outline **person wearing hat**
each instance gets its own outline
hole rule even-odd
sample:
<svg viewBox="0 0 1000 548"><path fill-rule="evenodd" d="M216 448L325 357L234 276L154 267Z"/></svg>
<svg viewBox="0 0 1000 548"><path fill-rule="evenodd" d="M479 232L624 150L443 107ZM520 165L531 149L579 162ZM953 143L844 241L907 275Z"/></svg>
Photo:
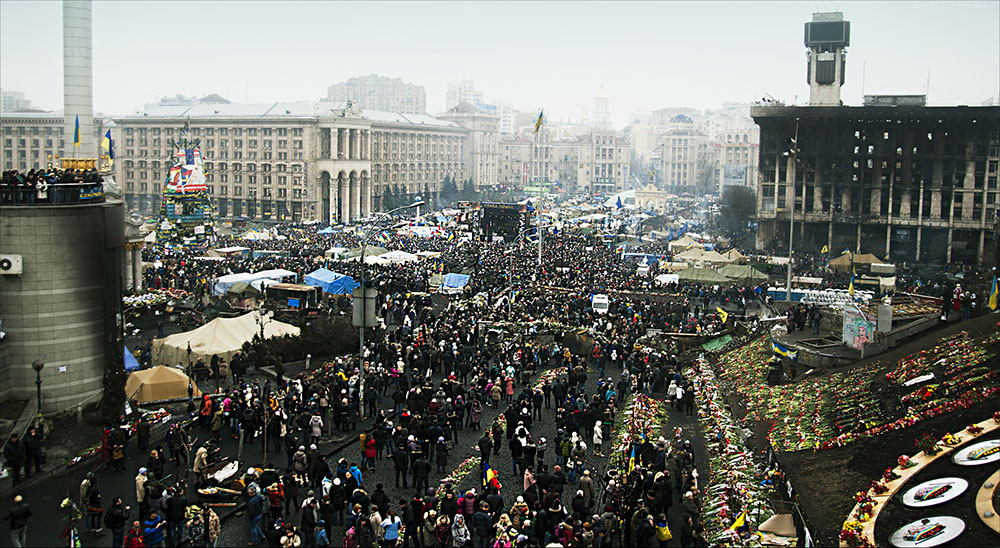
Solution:
<svg viewBox="0 0 1000 548"><path fill-rule="evenodd" d="M202 509L195 505L187 507L184 516L186 520L184 524L185 534L183 538L187 541L187 545L196 548L204 547L206 544L205 522L202 515ZM183 539L175 538L174 541L175 545L180 544Z"/></svg>
<svg viewBox="0 0 1000 548"><path fill-rule="evenodd" d="M594 494L593 481L590 470L585 470L579 480L579 488L583 493L585 506L588 510L592 507Z"/></svg>

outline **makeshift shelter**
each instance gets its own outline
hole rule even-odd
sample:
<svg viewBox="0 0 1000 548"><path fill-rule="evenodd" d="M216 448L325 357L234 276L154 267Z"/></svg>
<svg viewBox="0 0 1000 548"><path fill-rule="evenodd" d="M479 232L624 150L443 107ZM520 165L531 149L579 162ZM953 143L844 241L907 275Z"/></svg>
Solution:
<svg viewBox="0 0 1000 548"><path fill-rule="evenodd" d="M193 384L193 397L197 398L201 397L201 392L198 387L184 372L179 369L163 366L157 366L146 370L135 371L130 374L126 382L125 393L127 399L133 399L140 403L173 399L187 398L187 391L189 382Z"/></svg>
<svg viewBox="0 0 1000 548"><path fill-rule="evenodd" d="M436 258L442 255L442 252L426 251L420 251L415 254L420 258L429 259Z"/></svg>
<svg viewBox="0 0 1000 548"><path fill-rule="evenodd" d="M705 268L698 268L692 267L679 272L678 277L680 282L694 282L716 284L728 283L730 280L724 276L713 270Z"/></svg>
<svg viewBox="0 0 1000 548"><path fill-rule="evenodd" d="M324 258L338 258L348 253L350 250L349 248L339 247L331 247L324 252Z"/></svg>
<svg viewBox="0 0 1000 548"><path fill-rule="evenodd" d="M241 236L242 239L253 241L261 241L270 240L271 236L268 232L255 229L250 229Z"/></svg>
<svg viewBox="0 0 1000 548"><path fill-rule="evenodd" d="M255 294L259 294L260 292L258 289L249 283L240 281L234 284L227 289L226 293L228 294L241 295L245 293Z"/></svg>
<svg viewBox="0 0 1000 548"><path fill-rule="evenodd" d="M124 370L127 372L134 371L140 369L140 365L137 360L128 348L124 345Z"/></svg>
<svg viewBox="0 0 1000 548"><path fill-rule="evenodd" d="M713 264L729 264L731 261L716 251L712 250L706 252L696 259L697 261L706 262Z"/></svg>
<svg viewBox="0 0 1000 548"><path fill-rule="evenodd" d="M364 248L364 253L366 258L370 256L379 256L388 253L387 249L380 247L370 245ZM359 247L351 248L347 254L351 258L355 258L361 255L362 248L360 245Z"/></svg>
<svg viewBox="0 0 1000 548"><path fill-rule="evenodd" d="M432 274L428 279L428 284L432 290L436 290L443 282L444 278L444 274Z"/></svg>
<svg viewBox="0 0 1000 548"><path fill-rule="evenodd" d="M439 290L442 292L454 293L452 292L461 292L468 283L471 276L453 273L447 273L443 278Z"/></svg>
<svg viewBox="0 0 1000 548"><path fill-rule="evenodd" d="M153 364L169 364L188 363L189 358L187 352L189 344L191 349L190 362L194 362L201 358L207 364L215 354L228 362L243 345L261 332L259 320L261 316L257 310L235 318L218 318L194 330L175 334L161 339L154 339L152 344ZM264 339L286 335L298 335L300 331L298 327L271 319L263 318Z"/></svg>
<svg viewBox="0 0 1000 548"><path fill-rule="evenodd" d="M679 277L677 274L667 273L663 273L665 274L660 274L655 277L654 281L662 285L666 285L672 283L676 283L679 281Z"/></svg>
<svg viewBox="0 0 1000 548"><path fill-rule="evenodd" d="M251 273L239 273L222 276L218 278L213 286L213 295L222 295L226 293L231 286L238 282L245 282L256 287L270 284L254 283L263 280L269 280L273 283L277 283L288 277L297 278L297 273L282 269L274 269Z"/></svg>
<svg viewBox="0 0 1000 548"><path fill-rule="evenodd" d="M721 254L731 260L731 262L735 263L739 263L745 260L747 258L736 249L731 249Z"/></svg>
<svg viewBox="0 0 1000 548"><path fill-rule="evenodd" d="M850 252L844 254L829 261L829 265L836 270L845 272L850 271L852 263L856 266L862 264L882 263L883 260L869 253L857 254Z"/></svg>
<svg viewBox="0 0 1000 548"><path fill-rule="evenodd" d="M677 261L694 262L701 259L701 257L707 252L703 249L698 247L694 247L682 252L675 254L672 260Z"/></svg>
<svg viewBox="0 0 1000 548"><path fill-rule="evenodd" d="M317 234L332 234L335 232L332 226L328 226L328 227L322 229L318 231L317 230Z"/></svg>
<svg viewBox="0 0 1000 548"><path fill-rule="evenodd" d="M335 295L345 294L350 295L359 285L353 278L347 275L334 272L325 268L321 268L310 273L305 276L305 283L309 285L320 287L324 293Z"/></svg>
<svg viewBox="0 0 1000 548"><path fill-rule="evenodd" d="M745 282L764 282L769 279L768 275L761 272L748 265L743 265L729 264L719 269L718 273L731 280Z"/></svg>
<svg viewBox="0 0 1000 548"><path fill-rule="evenodd" d="M689 248L702 247L699 241L685 234L685 235L678 239L670 242L668 245L670 251L675 251Z"/></svg>
<svg viewBox="0 0 1000 548"><path fill-rule="evenodd" d="M395 250L378 256L381 258L395 264L404 263L415 262L419 259L417 255L399 250Z"/></svg>

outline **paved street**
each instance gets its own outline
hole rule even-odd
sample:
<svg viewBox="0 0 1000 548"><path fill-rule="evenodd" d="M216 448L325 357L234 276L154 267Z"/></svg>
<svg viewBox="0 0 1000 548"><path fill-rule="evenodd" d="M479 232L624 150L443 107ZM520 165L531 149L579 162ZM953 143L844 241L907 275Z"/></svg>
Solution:
<svg viewBox="0 0 1000 548"><path fill-rule="evenodd" d="M65 512L59 509L59 502L67 496L79 499L79 485L87 471L100 462L96 459L60 479L31 487L22 493L35 514L29 523L29 546L56 546L66 544L59 537L67 521ZM101 471L98 476L106 509L115 496L121 496L133 505L133 519L137 510L134 498L134 479L137 469L146 463L146 455L136 455L134 443L124 472ZM383 483L393 503L402 498L409 500L414 494L412 489L396 489L394 485L394 470L391 460L386 458L378 461L376 470L364 473L364 486L370 494L379 482ZM701 474L707 475L702 437L695 418L690 418L672 410L661 434L669 440L674 427L681 426L694 445ZM479 452L474 448L481 433L463 428L450 458L446 474L440 474L434 469L430 478L432 487L467 457ZM505 504L512 504L515 491L520 494L521 477L512 478L509 451L503 438L501 454L492 458L491 463L500 474ZM249 540L248 519L241 513L224 520L218 546L244 546ZM553 440L555 433L554 409L544 409L542 420L533 422L532 435ZM328 452L357 434L335 431L332 438L323 437L319 446L321 452ZM595 490L603 487L603 478L608 459L592 457L587 464L594 470ZM246 443L243 449L244 463L262 463L262 443ZM355 462L360 458L358 446L352 443L327 459L333 468L341 456ZM112 545L110 535L97 537L83 532L82 546L104 547ZM237 455L238 443L226 431L221 446L223 455ZM467 475L458 487L463 491L481 485L478 469ZM485 429L503 410L488 407L484 410L482 424ZM680 526L680 504L674 504L671 514L671 529L677 531ZM171 481L185 472L169 462L165 469ZM3 521L0 525L0 539L9 540L9 524ZM592 393L596 384L596 373L588 374L587 391ZM195 427L193 435L204 440L209 435L207 430ZM555 461L551 440L545 461L551 466ZM283 450L273 456L280 467L284 466L285 456ZM608 367L606 375L617 379L622 370ZM605 456L614 434L605 432ZM332 538L340 538L344 529L335 527ZM391 401L387 396L383 401L387 414L391 409ZM224 517L231 508L216 508L217 513ZM299 515L296 511L291 518L297 526ZM565 492L569 497L573 488L568 485ZM189 495L193 503L198 497Z"/></svg>

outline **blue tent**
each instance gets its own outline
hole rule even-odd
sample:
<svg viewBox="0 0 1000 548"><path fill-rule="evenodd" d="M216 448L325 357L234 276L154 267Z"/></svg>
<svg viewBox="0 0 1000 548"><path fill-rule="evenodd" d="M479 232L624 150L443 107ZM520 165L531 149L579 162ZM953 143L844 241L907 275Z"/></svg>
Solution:
<svg viewBox="0 0 1000 548"><path fill-rule="evenodd" d="M470 278L470 275L465 275L453 273L449 273L444 276L440 289L443 290L455 290L463 288L468 282Z"/></svg>
<svg viewBox="0 0 1000 548"><path fill-rule="evenodd" d="M320 287L326 293L335 295L340 294L351 294L359 285L352 277L331 271L325 268L321 268L306 275L305 280L306 284Z"/></svg>
<svg viewBox="0 0 1000 548"><path fill-rule="evenodd" d="M136 371L140 369L140 365L136 359L127 347L128 346L124 346L124 368L126 372Z"/></svg>
<svg viewBox="0 0 1000 548"><path fill-rule="evenodd" d="M334 230L332 226L329 226L325 228L318 231L317 234L333 234Z"/></svg>

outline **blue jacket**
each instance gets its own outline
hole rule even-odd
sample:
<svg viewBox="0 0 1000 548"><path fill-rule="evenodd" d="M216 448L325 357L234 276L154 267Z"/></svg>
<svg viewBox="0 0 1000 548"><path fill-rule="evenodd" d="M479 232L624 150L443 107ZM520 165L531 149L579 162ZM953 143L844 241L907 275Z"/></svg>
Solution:
<svg viewBox="0 0 1000 548"><path fill-rule="evenodd" d="M263 504L264 506L263 497L257 492L253 497L250 498L247 504L247 514L250 519L254 518L263 514Z"/></svg>
<svg viewBox="0 0 1000 548"><path fill-rule="evenodd" d="M144 532L145 540L147 545L154 545L163 542L165 534L163 528L164 527L157 527L158 524L163 523L163 521L159 516L154 520L148 520L144 522Z"/></svg>
<svg viewBox="0 0 1000 548"><path fill-rule="evenodd" d="M362 472L355 466L350 467L350 472L357 482L359 486L363 485L363 479Z"/></svg>

